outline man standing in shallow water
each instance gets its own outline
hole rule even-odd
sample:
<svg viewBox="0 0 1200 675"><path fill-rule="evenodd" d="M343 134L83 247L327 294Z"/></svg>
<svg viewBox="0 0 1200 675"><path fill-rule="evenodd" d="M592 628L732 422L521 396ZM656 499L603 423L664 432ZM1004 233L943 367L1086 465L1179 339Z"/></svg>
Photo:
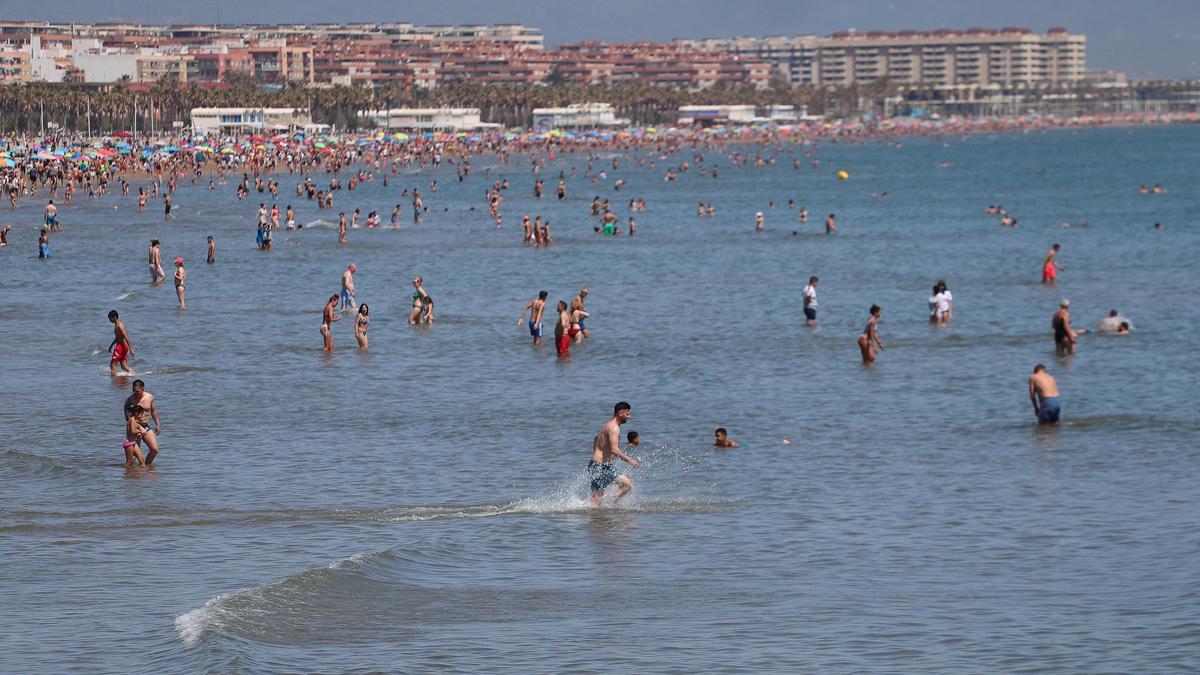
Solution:
<svg viewBox="0 0 1200 675"><path fill-rule="evenodd" d="M615 482L620 487L615 501L620 500L630 492L635 484L627 475L617 475L613 466L614 457L619 458L626 462L633 468L639 468L640 463L620 450L619 436L620 426L629 420L631 415L631 405L623 401L615 404L613 417L605 423L594 439L592 456L587 469L587 473L590 480L592 506L598 508L601 504L606 488Z"/></svg>
<svg viewBox="0 0 1200 675"><path fill-rule="evenodd" d="M128 364L128 358L136 355L136 351L133 346L116 310L111 310L108 314L108 318L114 326L114 338L108 349L112 354L110 362L110 374L116 377L118 364L126 373L133 373Z"/></svg>
<svg viewBox="0 0 1200 675"><path fill-rule="evenodd" d="M158 452L157 434L162 432L154 396L145 390L144 382L139 379L132 382L132 393L126 400L124 404L124 413L126 421L132 416L136 416L140 425L146 429L141 437L146 441L149 452L145 456L145 466L151 466ZM153 428L149 427L151 419L153 419Z"/></svg>
<svg viewBox="0 0 1200 675"><path fill-rule="evenodd" d="M1035 367L1033 373L1029 379L1029 393L1034 412L1038 419L1039 425L1058 424L1061 411L1059 399L1059 392L1056 381L1046 370L1044 365L1039 363Z"/></svg>

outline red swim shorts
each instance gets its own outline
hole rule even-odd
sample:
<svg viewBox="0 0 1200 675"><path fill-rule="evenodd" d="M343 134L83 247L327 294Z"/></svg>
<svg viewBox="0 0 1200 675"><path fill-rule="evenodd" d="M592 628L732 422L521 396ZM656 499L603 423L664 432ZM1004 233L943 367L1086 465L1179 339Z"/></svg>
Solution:
<svg viewBox="0 0 1200 675"><path fill-rule="evenodd" d="M128 348L126 344L122 343L117 343L114 347L112 353L111 361L120 363L126 360L128 353Z"/></svg>
<svg viewBox="0 0 1200 675"><path fill-rule="evenodd" d="M556 337L555 341L557 352L560 356L569 355L570 337L564 334Z"/></svg>
<svg viewBox="0 0 1200 675"><path fill-rule="evenodd" d="M1052 263L1047 263L1043 269L1043 281L1053 280L1056 279L1057 271L1055 267Z"/></svg>
<svg viewBox="0 0 1200 675"><path fill-rule="evenodd" d="M577 327L570 327L568 331L567 335L572 339L581 332L581 328Z"/></svg>

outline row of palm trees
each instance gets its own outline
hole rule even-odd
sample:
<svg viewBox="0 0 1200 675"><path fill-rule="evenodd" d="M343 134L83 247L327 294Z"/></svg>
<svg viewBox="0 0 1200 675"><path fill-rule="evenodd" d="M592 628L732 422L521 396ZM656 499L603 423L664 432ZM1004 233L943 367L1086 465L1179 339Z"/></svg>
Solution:
<svg viewBox="0 0 1200 675"><path fill-rule="evenodd" d="M376 87L308 87L289 85L269 91L251 80L237 79L224 88L203 88L167 79L143 91L121 83L105 86L40 83L0 86L0 133L37 131L55 125L63 129L101 133L123 130L151 131L171 128L174 123L188 124L192 107L268 107L309 109L314 122L335 125L339 129L360 128L359 110L400 107L478 107L483 119L510 127L529 126L534 108L566 105L575 102L605 102L613 104L619 115L641 125L672 123L680 106L695 104L784 104L808 108L809 112L838 118L885 110L882 101L899 96L911 102L936 98L935 89L906 87L886 80L843 88L795 86L777 80L765 89L742 86L719 86L699 91L635 84L577 86L562 84L526 86L484 85L469 81L451 81L431 90L398 83ZM1185 85L1156 83L1152 92ZM1091 90L1105 96L1104 90Z"/></svg>

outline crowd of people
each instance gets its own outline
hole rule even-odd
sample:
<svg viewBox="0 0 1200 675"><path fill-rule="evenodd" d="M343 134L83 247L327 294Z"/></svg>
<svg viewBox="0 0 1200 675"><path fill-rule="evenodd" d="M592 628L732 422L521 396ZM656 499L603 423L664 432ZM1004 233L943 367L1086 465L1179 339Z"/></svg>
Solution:
<svg viewBox="0 0 1200 675"><path fill-rule="evenodd" d="M717 164L706 163L705 152L727 157L734 167L774 165L776 149L804 139L812 168L820 168L815 139L784 138L761 131L758 136L716 137L696 135L577 140L484 137L473 140L450 137L422 143L397 143L386 138L317 140L296 135L177 139L178 147L158 141L131 144L111 137L87 145L99 150L83 158L52 154L57 148L81 146L79 138L40 139L41 153L27 155L0 174L13 209L21 199L47 197L38 242L38 258L50 258L49 234L63 231L55 199L61 193L68 204L81 189L93 200L106 195L114 183L125 197L136 180L138 210L144 212L149 199L162 197L164 219L172 219L172 196L181 181L206 182L213 191L235 176L237 200L244 201L254 190L271 198L258 204L256 246L269 252L273 247L273 232L301 229L291 203L280 209L280 181L286 175L296 177L295 197L312 201L318 209L334 209L335 198L345 200L361 185L380 179L385 187L400 170L436 168L449 163L460 182L471 176L471 158L484 153L496 155L502 168L515 156L528 155L535 199L543 199L546 162L569 154L587 160L583 178L595 184L621 169L619 158L601 159L597 149L622 153L637 166L656 169L656 163L677 154L686 158L665 168L664 181L673 182L689 170L717 178ZM125 449L127 466L151 466L158 453L158 414L153 398L138 379L125 407ZM352 313L354 338L360 350L369 349L370 308L358 300L354 277L358 267L352 262L342 274L339 292L331 294L323 307L320 330L324 352L334 351L333 324ZM617 447L616 429L629 419L630 406L621 402L595 441L589 467L595 504L609 485L619 483L618 499L632 489L632 481L611 471L613 457L637 463ZM586 286L570 298L556 301L553 316L555 353L564 360L589 337ZM1041 363L1028 381L1034 409L1040 423L1057 423L1061 411L1057 383ZM111 374L134 374L128 360L137 355L128 331L115 310L108 313L115 333L109 346ZM871 365L886 348L878 330L883 309L871 304L864 329L857 339L863 364ZM1080 333L1071 323L1067 298L1051 320L1057 355L1074 354ZM413 278L408 324L427 327L435 322L433 301L420 276ZM549 295L544 289L522 309L516 323L525 324L534 345L541 345ZM610 200L597 195L589 202L594 232L602 237L623 234ZM945 280L937 280L928 301L930 324L946 325L954 318L954 299ZM522 216L523 245L538 248L554 245L550 222L539 214ZM339 211L336 240L345 245L350 229L381 227L379 211ZM508 179L494 180L483 196L490 218L501 228ZM806 326L817 327L817 276L811 276L801 295ZM160 240L151 239L146 257L151 285L165 282ZM1063 268L1058 259L1061 246L1055 242L1043 259L1042 283L1053 285ZM184 309L187 274L182 256L174 258L174 282L179 309ZM430 208L418 187L401 192L410 201L414 226ZM1097 330L1128 335L1132 324L1114 310ZM559 172L555 195L559 202L568 200L568 181L579 176L575 166ZM1018 227L1017 221L1001 206L988 206L986 213L999 216L1003 226ZM699 218L715 218L716 208L711 201L699 201L695 212ZM739 447L718 427L714 446L722 449ZM636 196L627 203L630 213L646 211L646 200ZM825 234L837 234L838 225L834 212L824 222ZM215 239L207 235L207 265L215 264ZM755 214L754 232L764 232L767 218L761 210ZM390 226L400 229L402 204L392 209ZM0 246L7 246L11 227L0 228ZM636 219L629 215L626 233L637 235ZM808 208L799 206L797 221L808 222ZM850 134L838 141L861 142L865 136ZM619 193L626 181L618 178L611 187ZM427 194L437 193L437 180L428 184ZM1167 191L1157 185L1144 193L1161 194ZM630 447L636 447L637 432L632 432Z"/></svg>

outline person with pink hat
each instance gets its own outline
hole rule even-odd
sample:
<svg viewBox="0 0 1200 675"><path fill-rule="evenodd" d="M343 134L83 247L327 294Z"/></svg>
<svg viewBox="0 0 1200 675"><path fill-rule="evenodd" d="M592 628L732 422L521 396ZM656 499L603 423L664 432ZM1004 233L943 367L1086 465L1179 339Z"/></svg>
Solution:
<svg viewBox="0 0 1200 675"><path fill-rule="evenodd" d="M182 257L177 257L174 261L176 268L174 276L174 282L180 309L185 309L185 288L184 284L186 277L186 272L184 268L184 261Z"/></svg>

